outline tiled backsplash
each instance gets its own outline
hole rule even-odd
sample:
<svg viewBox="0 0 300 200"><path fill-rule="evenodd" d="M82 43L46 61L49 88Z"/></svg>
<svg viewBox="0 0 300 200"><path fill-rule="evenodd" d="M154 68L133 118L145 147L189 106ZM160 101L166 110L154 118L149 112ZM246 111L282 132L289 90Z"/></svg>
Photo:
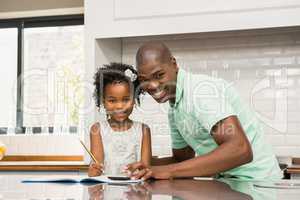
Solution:
<svg viewBox="0 0 300 200"><path fill-rule="evenodd" d="M179 66L195 73L201 73L223 78L235 85L244 101L250 105L264 125L266 138L273 146L276 154L282 156L295 156L300 157L300 43L300 27L298 28L291 28L267 30L259 30L217 33L185 34L186 35L164 36L129 38L123 39L122 60L125 63L134 64L136 50L143 42L151 40L157 40L165 42L169 47L177 59ZM149 124L152 130L153 144L153 151L155 155L170 154L170 138L168 133L167 116L166 116L168 105L157 105L149 96L145 96L141 107L144 111L138 111L134 113L135 118L144 121Z"/></svg>
<svg viewBox="0 0 300 200"><path fill-rule="evenodd" d="M24 135L0 135L0 141L7 146L7 150L6 154L9 155L83 155L84 151L81 145L78 140L79 135L58 135L60 134L54 135L29 135L24 134Z"/></svg>

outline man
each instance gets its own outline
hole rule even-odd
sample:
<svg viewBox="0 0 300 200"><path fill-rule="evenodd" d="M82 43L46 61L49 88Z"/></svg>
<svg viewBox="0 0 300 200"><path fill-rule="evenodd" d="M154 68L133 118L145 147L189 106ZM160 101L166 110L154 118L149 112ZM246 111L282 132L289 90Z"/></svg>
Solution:
<svg viewBox="0 0 300 200"><path fill-rule="evenodd" d="M192 74L178 67L176 60L172 55L169 49L162 43L155 43L151 42L143 45L137 50L136 60L138 75L142 89L147 92L159 103L169 102L170 108L168 117L171 131L172 149L173 153L172 157L157 159L154 164L159 166L146 167L141 162L130 164L126 167L133 178L138 178L147 179L151 177L158 179L167 179L179 177L208 176L227 177L234 177L247 180L262 180L266 178L278 179L281 178L281 173L276 159L272 151L270 146L265 143L263 136L263 131L253 112L243 103L235 90L230 84L223 80L199 74Z"/></svg>

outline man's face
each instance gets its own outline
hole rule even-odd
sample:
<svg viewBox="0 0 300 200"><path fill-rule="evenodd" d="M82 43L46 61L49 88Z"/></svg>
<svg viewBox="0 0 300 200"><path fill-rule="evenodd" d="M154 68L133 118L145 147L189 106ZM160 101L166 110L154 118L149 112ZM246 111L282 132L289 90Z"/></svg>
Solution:
<svg viewBox="0 0 300 200"><path fill-rule="evenodd" d="M176 91L176 85L177 73L178 69L177 64L175 58L169 58L173 60L167 63L162 63L158 61L153 59L149 60L141 65L138 66L138 77L141 84L141 88L145 91L149 93L158 103L163 103L169 100L173 102L175 101Z"/></svg>

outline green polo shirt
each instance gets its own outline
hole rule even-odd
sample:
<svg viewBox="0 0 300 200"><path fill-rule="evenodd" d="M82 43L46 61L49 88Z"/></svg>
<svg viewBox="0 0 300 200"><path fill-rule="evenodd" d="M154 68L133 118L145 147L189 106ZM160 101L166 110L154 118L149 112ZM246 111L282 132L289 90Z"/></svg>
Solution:
<svg viewBox="0 0 300 200"><path fill-rule="evenodd" d="M216 123L225 118L231 116L237 116L243 128L252 147L253 155L253 160L252 162L218 174L224 176L234 176L246 180L259 180L267 178L278 179L282 176L278 163L270 145L265 142L263 131L262 127L255 115L241 99L237 91L233 88L231 84L223 80L200 74L193 74L180 69L177 76L176 91L176 97L175 104L170 106L168 117L171 133L172 149L180 149L189 145L195 151L197 155L203 155L215 150L218 146L210 133L212 128Z"/></svg>

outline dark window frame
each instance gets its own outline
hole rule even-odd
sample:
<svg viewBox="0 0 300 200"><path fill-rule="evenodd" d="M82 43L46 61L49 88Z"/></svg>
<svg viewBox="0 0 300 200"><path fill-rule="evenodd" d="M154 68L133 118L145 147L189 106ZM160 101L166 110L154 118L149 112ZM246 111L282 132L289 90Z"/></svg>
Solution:
<svg viewBox="0 0 300 200"><path fill-rule="evenodd" d="M25 18L11 19L0 19L0 28L18 28L17 57L17 95L16 118L16 128L23 128L23 123L23 84L24 86L23 80L24 62L23 63L24 57L24 36L23 38L25 28L42 27L65 26L80 25L84 25L84 14L80 14L76 15L66 15L58 16L36 17Z"/></svg>

